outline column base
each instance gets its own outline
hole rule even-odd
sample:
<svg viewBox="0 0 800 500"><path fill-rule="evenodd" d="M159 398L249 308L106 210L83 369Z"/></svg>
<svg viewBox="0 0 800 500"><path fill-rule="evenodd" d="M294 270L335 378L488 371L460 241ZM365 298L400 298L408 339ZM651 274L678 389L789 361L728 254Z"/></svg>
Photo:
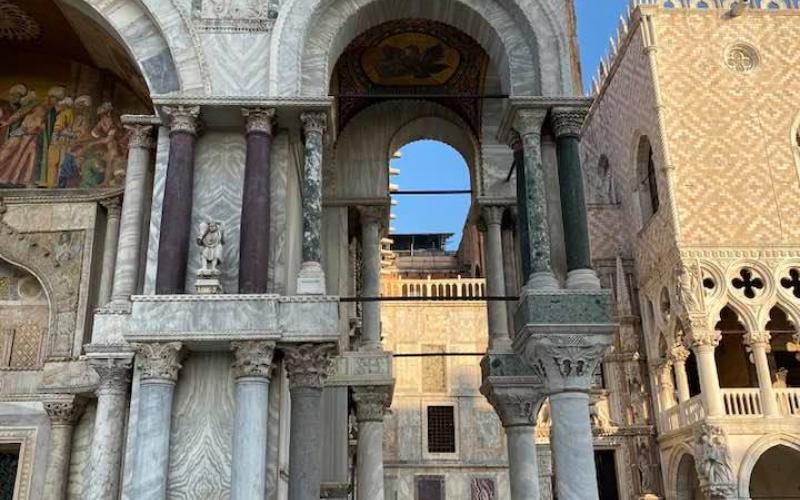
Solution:
<svg viewBox="0 0 800 500"><path fill-rule="evenodd" d="M591 290L597 290L601 289L601 284L599 279L595 270L591 269L577 269L568 272L566 284L566 289Z"/></svg>
<svg viewBox="0 0 800 500"><path fill-rule="evenodd" d="M536 291L547 291L558 290L561 288L558 280L551 271L544 271L542 272L538 272L532 273L525 287L527 290Z"/></svg>
<svg viewBox="0 0 800 500"><path fill-rule="evenodd" d="M513 344L511 339L506 335L506 336L495 338L490 337L488 353L506 354L513 353Z"/></svg>
<svg viewBox="0 0 800 500"><path fill-rule="evenodd" d="M319 262L304 262L298 274L297 283L297 288L296 293L299 295L325 295L326 291L325 284L325 274Z"/></svg>

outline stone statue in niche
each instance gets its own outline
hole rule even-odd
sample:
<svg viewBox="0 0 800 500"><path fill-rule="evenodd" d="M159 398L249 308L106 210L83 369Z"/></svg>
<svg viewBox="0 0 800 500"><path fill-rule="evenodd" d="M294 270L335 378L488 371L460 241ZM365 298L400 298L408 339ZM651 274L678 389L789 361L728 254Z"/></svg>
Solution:
<svg viewBox="0 0 800 500"><path fill-rule="evenodd" d="M734 476L730 464L730 457L724 432L721 428L708 424L704 424L695 435L695 449L696 467L701 484L706 484L713 492L722 493L729 491L734 483Z"/></svg>
<svg viewBox="0 0 800 500"><path fill-rule="evenodd" d="M674 291L675 297L675 302L680 314L694 314L702 311L702 306L698 297L699 283L698 273L689 266L678 264L675 269L674 273L675 279L675 287Z"/></svg>
<svg viewBox="0 0 800 500"><path fill-rule="evenodd" d="M657 492L657 473L656 469L658 466L653 459L649 441L646 437L638 442L637 449L637 457L636 466L638 471L640 486L640 492L645 495Z"/></svg>
<svg viewBox="0 0 800 500"><path fill-rule="evenodd" d="M224 234L221 223L211 220L200 224L198 230L197 244L202 247L201 254L201 267L197 272L196 290L198 294L208 294L223 293L219 279L220 272L219 267L222 262L224 239Z"/></svg>

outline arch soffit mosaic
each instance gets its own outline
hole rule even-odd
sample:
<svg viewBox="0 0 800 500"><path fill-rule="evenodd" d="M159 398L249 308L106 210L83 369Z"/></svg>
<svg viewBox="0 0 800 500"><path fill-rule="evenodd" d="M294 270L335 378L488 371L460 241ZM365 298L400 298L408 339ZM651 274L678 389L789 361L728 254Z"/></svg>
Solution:
<svg viewBox="0 0 800 500"><path fill-rule="evenodd" d="M758 461L764 453L777 446L784 446L797 452L800 453L800 438L789 434L773 434L761 438L751 445L745 453L739 469L739 474L738 487L741 498L749 498L750 481L752 473Z"/></svg>
<svg viewBox="0 0 800 500"><path fill-rule="evenodd" d="M199 38L192 30L185 16L171 0L63 0L100 23L122 43L146 80L152 96L178 93L189 94L207 94L211 92L207 68L201 51Z"/></svg>
<svg viewBox="0 0 800 500"><path fill-rule="evenodd" d="M439 2L415 2L410 8L406 2L387 2L383 0L295 0L285 6L274 29L270 71L271 77L271 93L278 95L326 96L331 72L338 57L353 37L369 28L390 20L408 18L411 11L415 17L442 22L462 30L475 39L484 47L494 64L500 63L504 90L514 95L559 95L570 92L571 84L561 84L563 60L568 57L561 48L565 43L556 43L557 54L546 57L551 67L541 67L537 40L560 40L564 36L553 28L559 23L543 22L534 27L527 23L522 26L517 21L528 17L514 16L496 1L476 0L454 0Z"/></svg>

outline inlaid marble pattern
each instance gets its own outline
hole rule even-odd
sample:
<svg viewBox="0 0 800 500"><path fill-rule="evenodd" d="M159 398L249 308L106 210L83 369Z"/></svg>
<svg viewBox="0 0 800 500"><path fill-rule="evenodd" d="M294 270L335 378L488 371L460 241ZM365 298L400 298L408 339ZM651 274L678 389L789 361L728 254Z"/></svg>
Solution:
<svg viewBox="0 0 800 500"><path fill-rule="evenodd" d="M231 476L230 466L232 458L231 450L232 428L234 417L233 381L230 368L231 356L226 353L195 353L184 361L175 394L170 447L170 461L167 497L173 500L227 500L230 494Z"/></svg>
<svg viewBox="0 0 800 500"><path fill-rule="evenodd" d="M236 95L251 96L264 95L268 93L268 82L269 50L270 38L268 33L208 33L202 35L202 47L209 60L216 61L210 68L211 85L215 95L232 96Z"/></svg>
<svg viewBox="0 0 800 500"><path fill-rule="evenodd" d="M159 127L153 184L148 244L147 249L147 259L145 273L144 294L153 294L155 290L155 285L157 269L157 259L159 246L160 228L166 177L170 144L168 127Z"/></svg>

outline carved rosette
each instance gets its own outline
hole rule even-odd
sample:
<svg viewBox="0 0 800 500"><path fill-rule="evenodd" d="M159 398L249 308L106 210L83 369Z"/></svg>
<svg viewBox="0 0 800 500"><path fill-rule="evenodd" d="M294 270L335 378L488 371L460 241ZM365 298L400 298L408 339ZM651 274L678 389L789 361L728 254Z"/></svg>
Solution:
<svg viewBox="0 0 800 500"><path fill-rule="evenodd" d="M178 372L181 367L182 349L182 345L179 341L169 343L155 343L139 344L135 345L137 356L136 356L141 376L143 382L147 380L169 382L173 383L177 382Z"/></svg>
<svg viewBox="0 0 800 500"><path fill-rule="evenodd" d="M309 344L289 345L283 347L284 360L291 387L302 387L321 388L325 379L327 378L336 348L335 344L328 343L324 344Z"/></svg>
<svg viewBox="0 0 800 500"><path fill-rule="evenodd" d="M200 106L163 106L164 113L168 115L170 126L170 133L181 132L198 135L199 125Z"/></svg>
<svg viewBox="0 0 800 500"><path fill-rule="evenodd" d="M587 392L590 388L595 370L612 342L612 335L594 334L588 335L544 335L530 338L523 358L542 379L548 394L570 391Z"/></svg>
<svg viewBox="0 0 800 500"><path fill-rule="evenodd" d="M97 397L109 395L125 395L128 391L131 381L132 358L93 358L89 360L89 364L99 376L99 385L96 391Z"/></svg>
<svg viewBox="0 0 800 500"><path fill-rule="evenodd" d="M75 424L83 413L86 406L86 401L82 398L74 396L67 396L65 397L52 400L47 400L43 402L43 406L49 417L52 425L57 426L71 426Z"/></svg>
<svg viewBox="0 0 800 500"><path fill-rule="evenodd" d="M568 137L580 137L583 124L587 115L587 110L574 108L554 108L552 115L552 122L555 134L557 138Z"/></svg>
<svg viewBox="0 0 800 500"><path fill-rule="evenodd" d="M246 133L261 133L269 135L273 135L273 128L276 112L276 108L250 107L242 108L242 113L246 120Z"/></svg>
<svg viewBox="0 0 800 500"><path fill-rule="evenodd" d="M129 149L150 149L153 145L152 135L153 126L140 124L127 124L123 126L130 132L129 141Z"/></svg>
<svg viewBox="0 0 800 500"><path fill-rule="evenodd" d="M327 129L327 114L324 112L303 112L300 117L301 122L303 126L303 130L306 135L317 134L321 135L325 133Z"/></svg>
<svg viewBox="0 0 800 500"><path fill-rule="evenodd" d="M232 349L234 353L235 360L232 366L235 378L251 377L266 378L270 377L271 370L275 347L275 343L270 341L243 341L232 343Z"/></svg>
<svg viewBox="0 0 800 500"><path fill-rule="evenodd" d="M520 387L491 387L485 390L481 390L500 418L503 427L535 426L541 408L546 398L544 391L539 387L522 386Z"/></svg>
<svg viewBox="0 0 800 500"><path fill-rule="evenodd" d="M385 386L358 386L353 388L352 398L356 405L356 414L358 422L383 421L385 414L389 407L391 400L390 395L391 387Z"/></svg>

